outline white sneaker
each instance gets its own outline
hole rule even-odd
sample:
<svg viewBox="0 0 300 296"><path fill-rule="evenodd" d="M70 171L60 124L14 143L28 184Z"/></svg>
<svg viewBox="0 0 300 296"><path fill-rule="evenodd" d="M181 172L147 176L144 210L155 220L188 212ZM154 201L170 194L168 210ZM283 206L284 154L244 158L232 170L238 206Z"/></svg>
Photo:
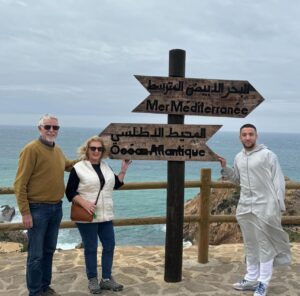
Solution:
<svg viewBox="0 0 300 296"><path fill-rule="evenodd" d="M233 288L237 290L244 291L255 291L258 285L258 282L256 281L249 281L244 279L239 282L233 284Z"/></svg>
<svg viewBox="0 0 300 296"><path fill-rule="evenodd" d="M253 295L254 296L266 296L267 294L267 285L261 282L260 281Z"/></svg>

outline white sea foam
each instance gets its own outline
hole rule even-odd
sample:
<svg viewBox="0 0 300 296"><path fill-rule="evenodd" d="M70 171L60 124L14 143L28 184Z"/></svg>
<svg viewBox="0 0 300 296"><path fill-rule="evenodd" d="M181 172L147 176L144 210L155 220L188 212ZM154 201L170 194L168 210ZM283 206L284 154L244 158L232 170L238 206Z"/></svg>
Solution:
<svg viewBox="0 0 300 296"><path fill-rule="evenodd" d="M75 248L77 245L77 243L58 243L56 248L59 249L66 250L75 249Z"/></svg>

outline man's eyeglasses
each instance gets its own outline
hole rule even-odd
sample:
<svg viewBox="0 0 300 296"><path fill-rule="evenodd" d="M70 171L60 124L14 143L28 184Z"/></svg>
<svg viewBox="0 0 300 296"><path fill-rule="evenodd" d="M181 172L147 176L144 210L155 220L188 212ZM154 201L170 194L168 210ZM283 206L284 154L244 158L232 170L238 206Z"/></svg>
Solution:
<svg viewBox="0 0 300 296"><path fill-rule="evenodd" d="M96 150L100 152L104 152L105 151L104 147L97 147L89 146L91 147L87 147L92 151L95 152Z"/></svg>
<svg viewBox="0 0 300 296"><path fill-rule="evenodd" d="M50 130L51 128L56 131L58 131L60 127L61 126L53 125L42 125L42 127L46 130Z"/></svg>

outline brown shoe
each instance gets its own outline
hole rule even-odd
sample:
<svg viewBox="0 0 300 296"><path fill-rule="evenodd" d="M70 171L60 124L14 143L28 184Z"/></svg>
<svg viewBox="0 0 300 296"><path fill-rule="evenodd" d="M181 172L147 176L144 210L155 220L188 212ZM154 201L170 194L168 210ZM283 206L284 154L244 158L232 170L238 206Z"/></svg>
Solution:
<svg viewBox="0 0 300 296"><path fill-rule="evenodd" d="M61 296L60 294L55 291L55 290L50 287L47 287L49 288L40 295L45 296Z"/></svg>

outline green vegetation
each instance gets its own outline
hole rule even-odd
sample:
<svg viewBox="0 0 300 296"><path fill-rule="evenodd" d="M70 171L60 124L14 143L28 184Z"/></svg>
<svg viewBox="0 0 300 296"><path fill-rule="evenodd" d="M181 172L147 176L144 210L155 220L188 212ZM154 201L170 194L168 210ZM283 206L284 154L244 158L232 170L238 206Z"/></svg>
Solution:
<svg viewBox="0 0 300 296"><path fill-rule="evenodd" d="M290 242L295 242L299 243L300 241L300 231L299 227L295 226L296 227L290 228L284 227L285 231L288 233L290 240Z"/></svg>

